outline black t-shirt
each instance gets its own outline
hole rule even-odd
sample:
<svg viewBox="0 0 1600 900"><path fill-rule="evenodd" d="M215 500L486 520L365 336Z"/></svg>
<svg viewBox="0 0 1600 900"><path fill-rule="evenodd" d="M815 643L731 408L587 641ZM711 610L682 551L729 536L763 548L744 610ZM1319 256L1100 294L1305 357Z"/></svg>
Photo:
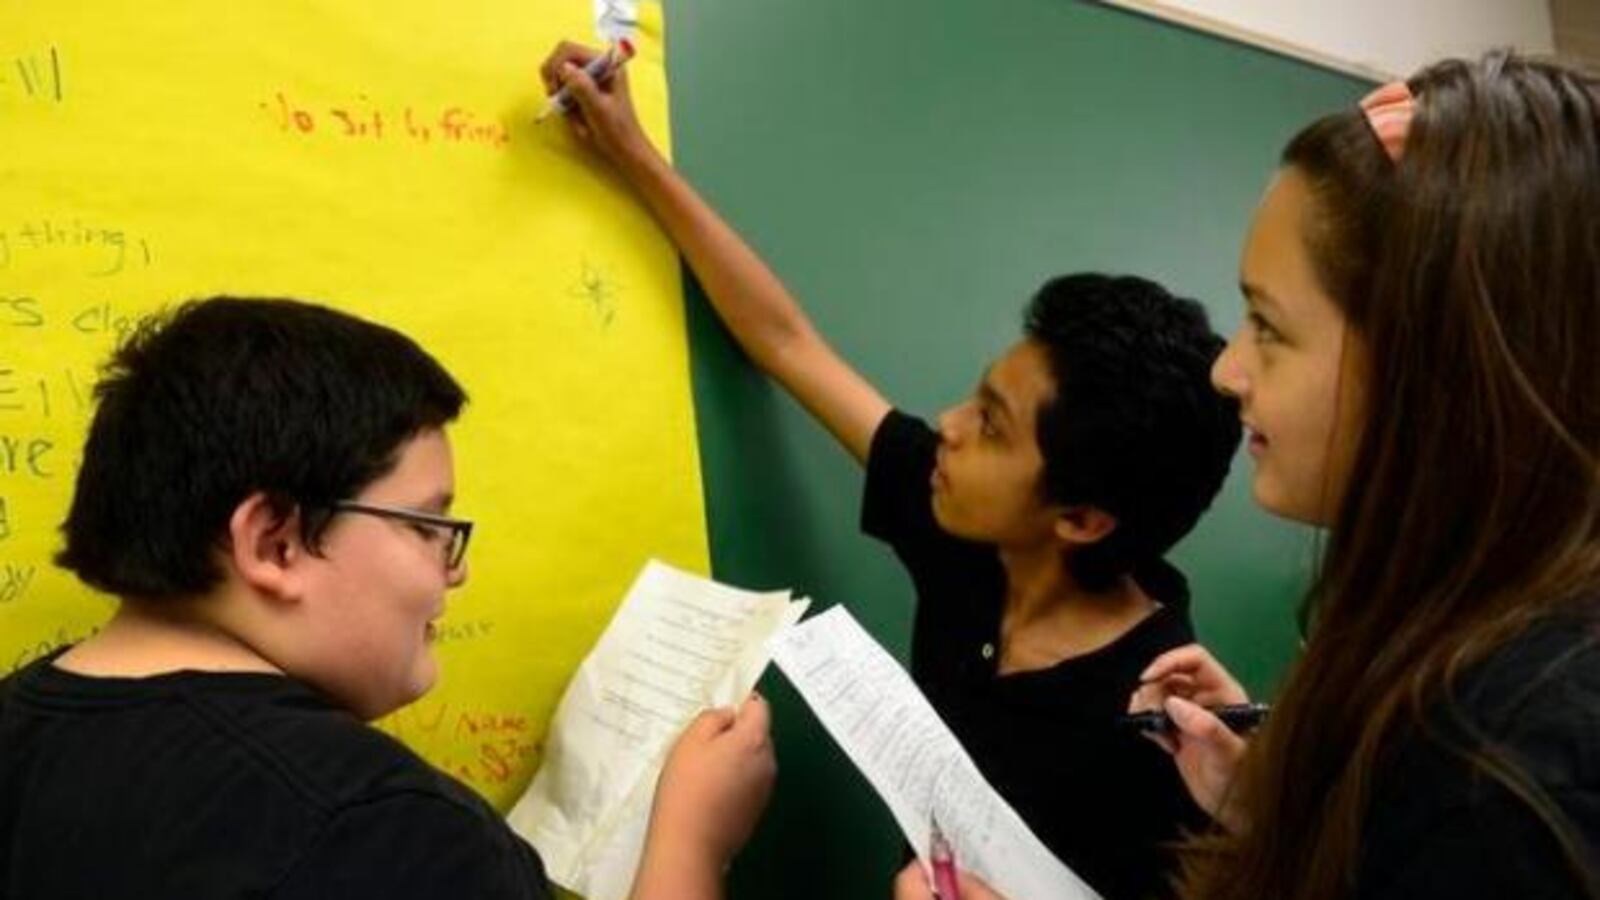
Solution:
<svg viewBox="0 0 1600 900"><path fill-rule="evenodd" d="M182 672L143 678L89 678L53 667L54 654L0 682L0 900L50 900L54 898L275 898L545 898L550 896L540 859L481 798L395 741L291 678L262 674Z"/></svg>
<svg viewBox="0 0 1600 900"><path fill-rule="evenodd" d="M1174 862L1168 843L1207 824L1207 817L1192 803L1171 759L1154 744L1118 723L1146 665L1161 652L1194 641L1183 575L1162 562L1134 575L1140 586L1162 606L1108 646L1044 669L1000 676L996 669L1006 581L996 548L957 539L942 531L933 516L931 487L938 437L925 423L894 410L874 434L868 461L861 527L890 544L911 575L918 597L912 645L912 676L995 789L1018 811L1036 835L1064 862L1109 900L1140 900L1163 893Z"/></svg>
<svg viewBox="0 0 1600 900"><path fill-rule="evenodd" d="M1496 652L1457 683L1453 701L1433 704L1426 729L1412 729L1374 779L1354 895L1361 900L1411 900L1422 897L1448 897L1454 900L1539 900L1596 896L1585 892L1557 838L1528 805L1450 748L1489 749L1517 767L1572 830L1572 849L1596 886L1600 884L1600 630L1592 619L1564 617L1537 625Z"/></svg>

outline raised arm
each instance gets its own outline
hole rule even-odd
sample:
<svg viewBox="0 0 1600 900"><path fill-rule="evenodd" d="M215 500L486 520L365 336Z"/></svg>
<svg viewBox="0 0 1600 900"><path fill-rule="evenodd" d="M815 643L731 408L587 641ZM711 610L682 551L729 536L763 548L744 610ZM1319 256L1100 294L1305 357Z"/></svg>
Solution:
<svg viewBox="0 0 1600 900"><path fill-rule="evenodd" d="M581 68L599 51L565 42L550 55L541 70L547 92L566 84L575 103L567 119L579 139L599 150L636 190L683 253L707 293L719 317L751 359L779 383L840 441L859 462L865 460L873 433L889 409L889 403L827 344L788 290L759 256L655 149L639 125L632 106L625 68L598 85Z"/></svg>

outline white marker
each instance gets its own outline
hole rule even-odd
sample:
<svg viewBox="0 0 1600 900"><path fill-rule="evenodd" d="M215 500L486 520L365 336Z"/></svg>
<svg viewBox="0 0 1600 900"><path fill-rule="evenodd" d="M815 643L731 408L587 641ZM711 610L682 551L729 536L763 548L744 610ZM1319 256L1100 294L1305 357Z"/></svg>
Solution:
<svg viewBox="0 0 1600 900"><path fill-rule="evenodd" d="M592 59L583 69L594 80L599 83L607 79L633 56L635 52L632 42L625 37L610 46L605 53ZM568 86L564 85L551 96L535 118L535 122L541 122L553 113L565 113L570 107L570 95Z"/></svg>

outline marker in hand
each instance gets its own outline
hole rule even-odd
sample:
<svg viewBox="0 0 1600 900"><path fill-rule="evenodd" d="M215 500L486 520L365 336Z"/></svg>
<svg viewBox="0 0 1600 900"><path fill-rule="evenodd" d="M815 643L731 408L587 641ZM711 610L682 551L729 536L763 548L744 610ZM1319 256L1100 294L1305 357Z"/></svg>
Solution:
<svg viewBox="0 0 1600 900"><path fill-rule="evenodd" d="M635 54L634 44L626 38L622 38L610 46L604 54L596 57L582 68L597 84L607 79ZM541 122L554 113L566 113L570 107L571 102L569 88L564 85L550 97L535 118L535 122Z"/></svg>

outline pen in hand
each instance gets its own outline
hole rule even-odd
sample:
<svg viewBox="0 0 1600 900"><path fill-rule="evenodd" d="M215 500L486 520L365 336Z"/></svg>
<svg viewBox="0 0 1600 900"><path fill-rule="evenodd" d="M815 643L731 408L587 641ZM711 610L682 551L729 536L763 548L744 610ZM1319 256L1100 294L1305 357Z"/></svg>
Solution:
<svg viewBox="0 0 1600 900"><path fill-rule="evenodd" d="M937 900L960 900L960 893L953 851L938 825L936 817L932 817L931 822L929 860L933 875L933 891Z"/></svg>
<svg viewBox="0 0 1600 900"><path fill-rule="evenodd" d="M1207 711L1218 717L1234 733L1245 733L1259 726L1266 718L1270 711L1270 706L1262 702L1206 707ZM1176 728L1165 710L1154 709L1125 715L1120 719L1124 725L1137 730L1158 734L1171 734Z"/></svg>

